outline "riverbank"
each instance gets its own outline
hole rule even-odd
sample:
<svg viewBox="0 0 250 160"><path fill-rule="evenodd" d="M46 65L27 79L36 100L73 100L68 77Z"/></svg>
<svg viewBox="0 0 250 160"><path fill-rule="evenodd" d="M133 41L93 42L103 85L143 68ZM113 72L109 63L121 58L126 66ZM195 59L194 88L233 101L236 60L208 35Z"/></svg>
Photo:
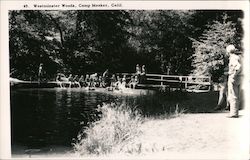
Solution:
<svg viewBox="0 0 250 160"><path fill-rule="evenodd" d="M138 139L144 143L144 147L142 147L142 154L152 156L162 156L168 158L171 154L173 158L177 155L178 158L183 158L185 159L190 156L190 158L198 158L199 156L206 155L205 159L216 158L222 159L231 158L234 156L239 156L240 152L244 150L244 142L246 142L242 135L248 135L243 133L244 131L247 132L247 126L243 126L244 122L246 122L246 118L243 112L241 112L242 117L237 119L226 118L228 115L228 113L217 113L195 114L185 114L173 119L161 120L150 120L144 123L143 128L143 135ZM242 131L244 127L246 130Z"/></svg>
<svg viewBox="0 0 250 160"><path fill-rule="evenodd" d="M182 114L178 117L168 119L160 118L162 119L153 118L149 118L145 120L141 127L142 134L126 147L131 150L131 148L137 149L140 148L140 153L136 154L114 154L103 156L109 159L117 157L140 158L148 158L152 157L157 158L198 159L202 158L209 159L213 158L220 159L234 159L242 157L248 146L249 139L247 139L249 131L247 112L244 110L240 112L241 117L237 119L225 118L228 114L227 112L219 113L189 114ZM77 155L74 155L70 149L67 151L63 150L63 153L58 150L58 152L37 153L33 155L23 154L14 154L13 157L21 157L23 158L31 156L32 158L45 157L73 157L77 158ZM96 158L95 156L91 156L91 158Z"/></svg>

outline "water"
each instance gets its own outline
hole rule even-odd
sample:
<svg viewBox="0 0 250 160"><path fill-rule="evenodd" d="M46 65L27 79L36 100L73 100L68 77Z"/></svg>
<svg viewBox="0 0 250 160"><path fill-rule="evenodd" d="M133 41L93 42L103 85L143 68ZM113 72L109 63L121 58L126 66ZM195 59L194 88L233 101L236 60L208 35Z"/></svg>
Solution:
<svg viewBox="0 0 250 160"><path fill-rule="evenodd" d="M73 140L77 135L81 128L87 125L87 123L95 120L97 112L95 109L99 104L112 102L121 103L125 103L133 107L140 109L143 114L149 116L155 116L173 111L176 105L187 110L187 112L197 113L198 112L210 112L212 108L216 105L217 99L217 93L212 92L208 93L202 93L198 94L192 93L184 93L178 92L167 94L158 94L145 91L134 94L107 93L104 91L87 91L79 89L11 89L11 109L12 119L11 118L12 126L12 146L17 146L15 145L23 146L30 149L35 148L41 148L54 145L61 146L70 147Z"/></svg>

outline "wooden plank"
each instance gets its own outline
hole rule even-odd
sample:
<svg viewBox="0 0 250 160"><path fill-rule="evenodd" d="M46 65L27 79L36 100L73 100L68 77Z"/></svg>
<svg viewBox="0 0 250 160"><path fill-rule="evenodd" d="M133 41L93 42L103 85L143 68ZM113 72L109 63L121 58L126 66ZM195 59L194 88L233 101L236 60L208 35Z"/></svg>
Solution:
<svg viewBox="0 0 250 160"><path fill-rule="evenodd" d="M198 84L207 85L211 85L211 83L207 82L199 82L189 81L185 81L171 80L164 80L151 78L147 78L148 81L152 81L165 82L181 83L187 84L185 83L190 84Z"/></svg>
<svg viewBox="0 0 250 160"><path fill-rule="evenodd" d="M155 88L162 87L169 87L169 85L161 85L147 84L137 84L137 86L142 87L157 87Z"/></svg>
<svg viewBox="0 0 250 160"><path fill-rule="evenodd" d="M151 78L147 78L147 80L152 81L165 82L182 82L180 81L175 80L171 80L157 79Z"/></svg>
<svg viewBox="0 0 250 160"><path fill-rule="evenodd" d="M196 84L207 85L211 85L211 83L207 82L192 82L188 81L185 83L190 84Z"/></svg>
<svg viewBox="0 0 250 160"><path fill-rule="evenodd" d="M205 78L209 79L211 77L207 76L185 76L171 75L166 75L162 74L164 75L158 74L146 74L146 76L160 77L162 76L165 77L172 77L181 78L179 77L186 78Z"/></svg>

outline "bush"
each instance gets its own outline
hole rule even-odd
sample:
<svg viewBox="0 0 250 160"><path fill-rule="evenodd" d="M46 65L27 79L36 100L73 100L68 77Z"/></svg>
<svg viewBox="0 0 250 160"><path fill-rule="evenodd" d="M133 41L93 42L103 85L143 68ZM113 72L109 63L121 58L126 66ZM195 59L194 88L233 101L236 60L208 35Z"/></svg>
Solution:
<svg viewBox="0 0 250 160"><path fill-rule="evenodd" d="M141 126L143 120L141 114L136 109L132 109L129 106L123 105L118 106L114 104L105 104L101 107L98 107L98 111L102 113L100 120L94 122L84 129L79 133L77 142L74 145L74 149L76 153L80 155L93 154L99 155L102 154L114 153L118 153L122 151L124 147L134 139L141 134L140 126Z"/></svg>

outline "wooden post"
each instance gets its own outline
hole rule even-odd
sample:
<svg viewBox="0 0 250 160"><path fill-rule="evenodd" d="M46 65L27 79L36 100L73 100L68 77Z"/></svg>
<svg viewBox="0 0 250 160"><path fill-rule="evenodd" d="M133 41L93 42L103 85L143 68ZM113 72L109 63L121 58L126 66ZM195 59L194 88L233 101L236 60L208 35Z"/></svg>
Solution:
<svg viewBox="0 0 250 160"><path fill-rule="evenodd" d="M210 75L208 79L209 80L209 84L210 84L208 89L210 92L211 88L211 84L212 86L211 82L211 78Z"/></svg>
<svg viewBox="0 0 250 160"><path fill-rule="evenodd" d="M161 86L163 86L163 76L161 76Z"/></svg>
<svg viewBox="0 0 250 160"><path fill-rule="evenodd" d="M185 89L187 89L187 85L188 77L186 75L185 80Z"/></svg>

